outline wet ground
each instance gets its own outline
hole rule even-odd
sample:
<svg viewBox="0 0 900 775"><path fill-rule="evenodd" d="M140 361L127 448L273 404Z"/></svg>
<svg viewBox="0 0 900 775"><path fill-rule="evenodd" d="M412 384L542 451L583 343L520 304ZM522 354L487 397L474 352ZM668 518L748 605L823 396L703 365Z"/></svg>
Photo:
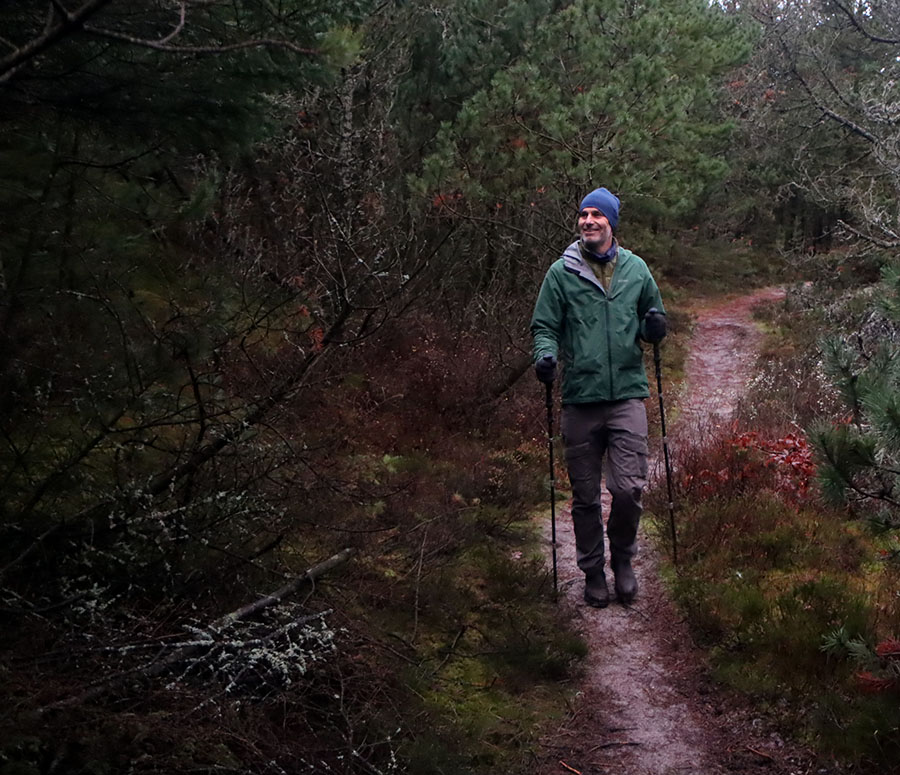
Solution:
<svg viewBox="0 0 900 775"><path fill-rule="evenodd" d="M679 416L689 424L708 419L725 420L730 416L744 385L752 375L761 339L761 332L752 322L752 309L759 304L783 299L785 295L783 288L765 288L750 294L729 298L699 309L696 314L685 371L687 379L678 401Z"/></svg>
<svg viewBox="0 0 900 775"><path fill-rule="evenodd" d="M583 578L575 564L569 507L562 507L557 512L560 603L568 608L588 643L589 653L577 697L569 716L543 739L534 773L590 775L722 775L728 773L786 775L832 772L816 764L810 751L784 737L769 720L717 686L709 679L705 652L695 646L658 577L658 561L650 543L642 536L640 552L634 564L641 591L629 608L614 603L602 610L587 607L582 600ZM761 336L751 317L755 304L779 299L780 289L766 289L705 307L697 312L686 373L690 376L678 399L680 424L725 422L754 366Z"/></svg>

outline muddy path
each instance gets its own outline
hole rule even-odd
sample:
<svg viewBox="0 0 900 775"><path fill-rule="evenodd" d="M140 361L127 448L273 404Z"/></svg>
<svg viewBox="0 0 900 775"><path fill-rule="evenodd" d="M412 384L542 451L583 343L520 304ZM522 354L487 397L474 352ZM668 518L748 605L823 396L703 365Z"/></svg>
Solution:
<svg viewBox="0 0 900 775"><path fill-rule="evenodd" d="M634 604L627 608L615 603L600 611L582 603L583 577L576 567L569 505L557 507L557 546L560 604L566 606L590 648L579 690L568 717L542 740L536 772L544 775L571 773L586 775L723 775L727 773L766 773L770 775L803 775L828 771L813 763L811 753L783 738L766 719L709 680L705 653L695 646L659 579L658 559L646 535L641 535L640 550L634 564L640 590ZM713 422L726 421L755 362L761 336L751 317L754 305L779 298L780 290L766 289L706 306L697 312L686 371L690 377L677 398L680 410L674 433L680 425L711 417ZM651 451L661 443L651 438Z"/></svg>

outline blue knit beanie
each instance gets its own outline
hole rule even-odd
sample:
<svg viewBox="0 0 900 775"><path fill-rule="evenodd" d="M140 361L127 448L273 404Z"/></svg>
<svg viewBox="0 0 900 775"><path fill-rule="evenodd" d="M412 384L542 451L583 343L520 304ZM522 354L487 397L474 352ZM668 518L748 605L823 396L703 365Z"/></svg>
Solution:
<svg viewBox="0 0 900 775"><path fill-rule="evenodd" d="M618 224L620 200L605 187L601 187L596 189L585 196L580 205L579 212L583 211L587 207L592 207L598 209L607 219L612 229L615 230Z"/></svg>

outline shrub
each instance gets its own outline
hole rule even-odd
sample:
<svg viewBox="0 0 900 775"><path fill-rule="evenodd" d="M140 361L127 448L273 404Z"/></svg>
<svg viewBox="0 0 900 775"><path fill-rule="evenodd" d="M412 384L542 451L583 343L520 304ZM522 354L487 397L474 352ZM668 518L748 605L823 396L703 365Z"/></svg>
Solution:
<svg viewBox="0 0 900 775"><path fill-rule="evenodd" d="M673 581L674 593L699 640L711 650L716 676L733 687L770 701L789 699L794 721L820 740L821 748L859 760L885 764L900 742L900 708L883 700L900 686L900 646L895 639L899 621L891 533L876 535L848 517L846 511L825 505L818 495L815 459L807 439L796 430L776 436L732 426L719 429L700 444L675 449L674 462L680 563ZM658 482L646 499L653 514L665 515L666 494ZM810 708L826 708L829 712L809 712Z"/></svg>

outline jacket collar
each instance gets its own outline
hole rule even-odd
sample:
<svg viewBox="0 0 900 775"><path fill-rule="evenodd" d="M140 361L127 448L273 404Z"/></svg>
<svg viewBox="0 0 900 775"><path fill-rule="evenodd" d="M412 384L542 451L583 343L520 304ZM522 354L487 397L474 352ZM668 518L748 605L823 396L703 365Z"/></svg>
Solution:
<svg viewBox="0 0 900 775"><path fill-rule="evenodd" d="M564 261L564 268L568 271L578 275L598 288L606 295L606 291L598 280L596 276L582 256L580 246L580 239L567 246L562 257ZM617 262L621 262L625 254L616 242L615 245Z"/></svg>
<svg viewBox="0 0 900 775"><path fill-rule="evenodd" d="M580 251L582 257L588 260L592 260L598 263L606 263L615 260L618 254L618 244L614 237L610 246L604 253L596 253L591 250L580 239L578 243Z"/></svg>

